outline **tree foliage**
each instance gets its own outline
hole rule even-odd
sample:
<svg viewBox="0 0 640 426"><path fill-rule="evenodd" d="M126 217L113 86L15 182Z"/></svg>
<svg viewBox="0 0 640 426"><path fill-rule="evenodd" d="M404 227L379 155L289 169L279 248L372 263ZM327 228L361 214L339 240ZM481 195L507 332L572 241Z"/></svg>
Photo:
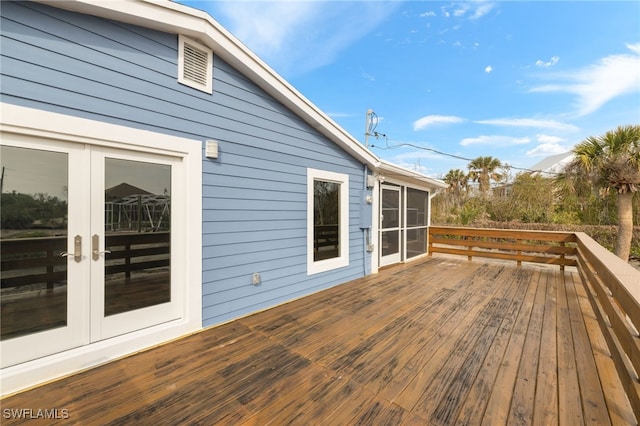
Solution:
<svg viewBox="0 0 640 426"><path fill-rule="evenodd" d="M479 186L479 190L482 195L487 194L490 189L490 181L493 180L498 182L502 179L502 175L496 170L502 167L502 163L497 159L490 156L481 156L469 162L468 169L469 167L469 178L475 182L478 182Z"/></svg>
<svg viewBox="0 0 640 426"><path fill-rule="evenodd" d="M1 194L0 225L1 229L10 229L49 228L59 227L65 222L67 214L67 202L47 194L41 193L31 195L13 192Z"/></svg>
<svg viewBox="0 0 640 426"><path fill-rule="evenodd" d="M511 170L492 157L479 157L469 163L467 176L459 169L449 171L444 179L449 186L448 190L437 195L432 202L432 222L442 224L461 224L465 225L487 221L534 223L565 225L618 225L618 240L615 251L621 258L628 259L633 226L640 218L640 125L619 127L600 136L587 138L574 148L575 160L567 166L564 173L555 178L547 178L535 173L523 172L516 175L512 180L506 178ZM468 184L473 181L479 183L479 195L473 192ZM494 184L493 192L489 189L493 180Z"/></svg>
<svg viewBox="0 0 640 426"><path fill-rule="evenodd" d="M616 255L625 260L629 258L633 228L633 202L634 194L640 190L640 125L633 126L621 126L596 137L590 136L574 147L575 159L567 169L563 180L569 190L579 191L583 196L590 190L586 187L591 186L591 196L596 190L600 196L605 197L612 193L616 195L618 234L618 239L615 250Z"/></svg>

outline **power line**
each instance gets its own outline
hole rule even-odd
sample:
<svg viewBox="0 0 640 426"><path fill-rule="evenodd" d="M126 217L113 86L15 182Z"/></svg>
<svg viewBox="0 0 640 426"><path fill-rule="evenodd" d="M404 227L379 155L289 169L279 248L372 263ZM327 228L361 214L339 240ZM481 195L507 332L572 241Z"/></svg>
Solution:
<svg viewBox="0 0 640 426"><path fill-rule="evenodd" d="M433 152L440 155L466 161L472 161L475 159L468 158L461 156L444 152L431 148L418 145L413 143L397 141L394 145L389 145L389 141L386 135L374 131L373 134L376 138L383 137L385 141L385 147L381 147L376 145L369 145L373 148L376 148L384 150L391 149L395 149L403 147L410 147L416 149ZM539 173L546 173L552 175L561 175L564 173L552 172L545 172L541 170L535 170L513 166L505 162L503 166L511 169L528 172Z"/></svg>

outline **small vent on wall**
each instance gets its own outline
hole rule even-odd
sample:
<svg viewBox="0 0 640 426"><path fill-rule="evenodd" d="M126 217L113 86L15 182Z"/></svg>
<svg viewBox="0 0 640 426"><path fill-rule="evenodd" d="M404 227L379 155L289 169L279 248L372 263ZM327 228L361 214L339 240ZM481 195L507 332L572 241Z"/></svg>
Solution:
<svg viewBox="0 0 640 426"><path fill-rule="evenodd" d="M179 52L178 81L181 83L208 93L212 93L212 50L183 36L179 36Z"/></svg>

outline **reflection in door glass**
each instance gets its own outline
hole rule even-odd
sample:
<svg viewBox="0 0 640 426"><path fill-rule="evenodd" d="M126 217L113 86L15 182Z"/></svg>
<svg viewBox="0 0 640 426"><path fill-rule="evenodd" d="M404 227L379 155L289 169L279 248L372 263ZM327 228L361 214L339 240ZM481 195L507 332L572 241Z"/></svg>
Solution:
<svg viewBox="0 0 640 426"><path fill-rule="evenodd" d="M105 158L105 251L105 298L105 316L117 314L169 302L171 298L170 274L171 190L171 166L167 165L119 159Z"/></svg>
<svg viewBox="0 0 640 426"><path fill-rule="evenodd" d="M1 263L0 278L1 325L0 341L65 326L67 322L67 258L60 255L67 251L68 185L68 154L1 145L0 150L1 177L0 250Z"/></svg>

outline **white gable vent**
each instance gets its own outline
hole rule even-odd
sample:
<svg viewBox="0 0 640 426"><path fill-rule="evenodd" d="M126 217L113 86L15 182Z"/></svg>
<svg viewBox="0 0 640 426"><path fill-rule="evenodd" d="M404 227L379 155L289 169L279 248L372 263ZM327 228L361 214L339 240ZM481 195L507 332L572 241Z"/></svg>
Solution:
<svg viewBox="0 0 640 426"><path fill-rule="evenodd" d="M208 93L212 93L212 73L213 63L212 59L213 55L212 50L201 44L180 35L179 40L178 77L178 82Z"/></svg>

